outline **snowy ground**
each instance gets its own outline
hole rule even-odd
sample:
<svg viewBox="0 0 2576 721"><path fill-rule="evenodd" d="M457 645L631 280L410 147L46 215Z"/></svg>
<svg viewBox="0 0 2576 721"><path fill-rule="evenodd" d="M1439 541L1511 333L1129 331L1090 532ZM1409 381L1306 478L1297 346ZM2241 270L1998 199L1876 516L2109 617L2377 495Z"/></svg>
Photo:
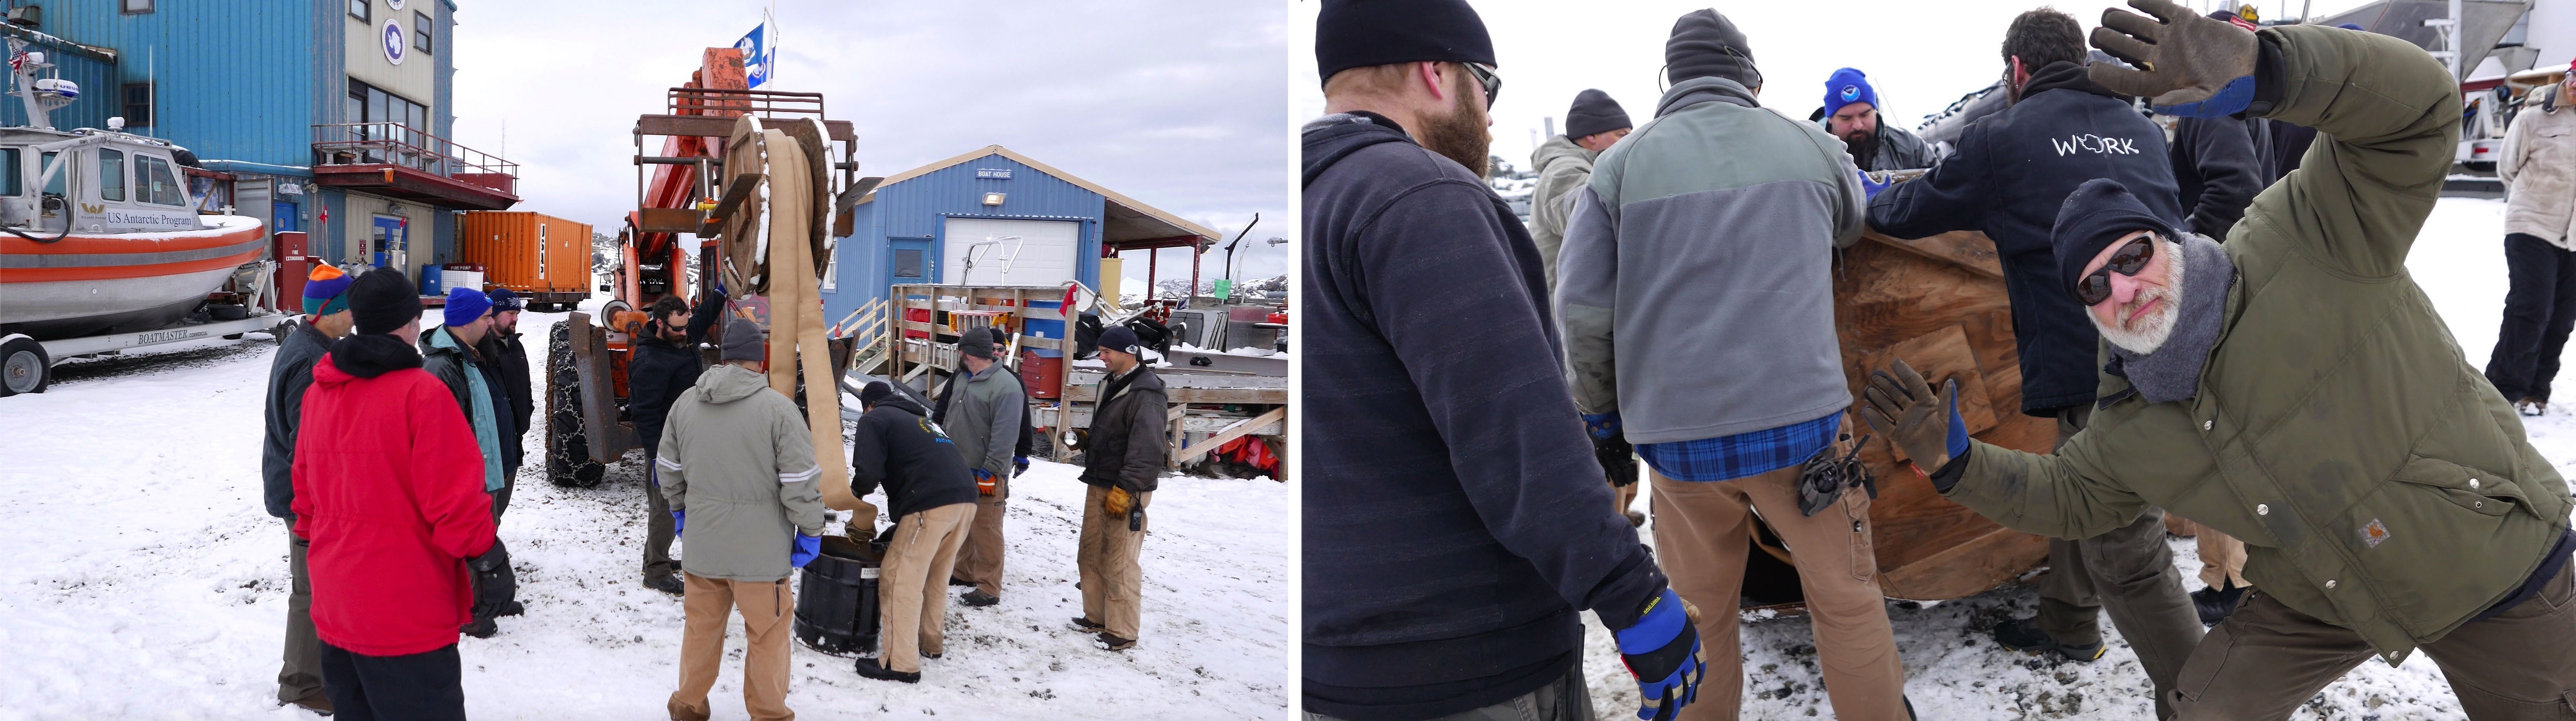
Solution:
<svg viewBox="0 0 2576 721"><path fill-rule="evenodd" d="M2035 614L2037 599L2032 586L2017 585L1928 606L1894 602L1888 607L1906 673L1908 694L1923 719L2153 719L2151 686L2135 656L2105 617L2101 625L2111 649L2094 663L2064 662L2000 648L1988 633L1997 621ZM2483 368L2498 331L2507 281L2502 249L2504 204L2498 200L2448 198L2441 200L2409 258L2409 268L2443 314L2471 364ZM1746 623L1743 633L1745 719L1830 718L1833 711L1819 683L1812 630L1805 616ZM2399 668L2371 660L2325 689L2292 719L2338 721L2465 719L2436 665L2424 654L2414 654ZM1603 719L1633 718L1638 695L1606 630L1587 613L1587 669L1598 715ZM2576 414L2561 406L2542 418L2524 419L2530 439L2566 474L2576 478ZM2168 541L2188 589L2199 589L2197 548L2189 538Z"/></svg>
<svg viewBox="0 0 2576 721"><path fill-rule="evenodd" d="M273 703L288 582L284 524L264 514L258 475L263 387L275 345L256 334L238 342L198 342L143 355L69 364L49 392L0 400L0 565L0 639L12 671L0 674L0 720L75 718L311 718ZM1239 718L1284 716L1294 495L1286 485L1264 480L1168 479L1155 499L1154 531L1143 545L1144 599L1142 642L1126 653L1097 650L1066 621L1081 613L1073 558L1084 490L1073 467L1041 462L1015 483L1004 603L992 608L949 608L947 657L926 661L921 685L860 679L850 662L795 645L790 703L804 718ZM500 532L512 549L527 616L504 619L498 637L461 640L468 710L474 718L659 718L676 679L682 616L680 601L639 585L643 503L639 452L592 489L557 489L531 473L523 476ZM735 623L724 673L711 698L718 718L742 718L739 623ZM528 338L540 340L563 314L529 314L521 325ZM529 343L541 369L545 343Z"/></svg>

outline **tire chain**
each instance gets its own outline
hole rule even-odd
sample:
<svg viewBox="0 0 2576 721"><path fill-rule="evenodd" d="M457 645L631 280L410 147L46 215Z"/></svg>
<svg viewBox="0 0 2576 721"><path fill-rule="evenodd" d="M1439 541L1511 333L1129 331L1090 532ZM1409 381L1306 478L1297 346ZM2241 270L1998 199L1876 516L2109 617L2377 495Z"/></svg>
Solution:
<svg viewBox="0 0 2576 721"><path fill-rule="evenodd" d="M567 324L558 323L552 330L549 341L548 380L548 428L546 448L549 480L559 487L596 487L604 477L605 466L589 458L586 430L580 410L582 402L579 376L573 365Z"/></svg>

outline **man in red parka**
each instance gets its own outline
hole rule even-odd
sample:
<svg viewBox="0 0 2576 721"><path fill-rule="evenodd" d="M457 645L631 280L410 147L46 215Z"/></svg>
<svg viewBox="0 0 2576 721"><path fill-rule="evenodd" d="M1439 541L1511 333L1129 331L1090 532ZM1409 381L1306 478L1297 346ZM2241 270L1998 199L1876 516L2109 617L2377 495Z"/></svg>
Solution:
<svg viewBox="0 0 2576 721"><path fill-rule="evenodd" d="M342 719L464 719L458 644L459 627L469 621L479 585L487 596L509 590L506 555L495 534L480 449L452 395L443 383L425 371L415 345L423 306L400 270L378 269L361 276L347 292L356 333L337 341L316 365L304 401L292 472L294 532L310 542L308 561L314 594L310 613L320 641L324 690ZM476 572L497 569L501 577L477 584Z"/></svg>

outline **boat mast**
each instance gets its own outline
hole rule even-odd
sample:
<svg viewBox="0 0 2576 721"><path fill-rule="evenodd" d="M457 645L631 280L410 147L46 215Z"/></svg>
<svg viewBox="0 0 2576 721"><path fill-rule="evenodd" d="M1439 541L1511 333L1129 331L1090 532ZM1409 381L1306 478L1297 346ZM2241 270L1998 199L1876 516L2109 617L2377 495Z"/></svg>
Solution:
<svg viewBox="0 0 2576 721"><path fill-rule="evenodd" d="M37 98L34 70L51 66L43 62L42 53L30 53L26 50L28 43L24 40L13 36L8 38L10 50L9 62L16 89L13 94L20 96L28 116L30 127L50 130L54 128L50 121L49 112Z"/></svg>

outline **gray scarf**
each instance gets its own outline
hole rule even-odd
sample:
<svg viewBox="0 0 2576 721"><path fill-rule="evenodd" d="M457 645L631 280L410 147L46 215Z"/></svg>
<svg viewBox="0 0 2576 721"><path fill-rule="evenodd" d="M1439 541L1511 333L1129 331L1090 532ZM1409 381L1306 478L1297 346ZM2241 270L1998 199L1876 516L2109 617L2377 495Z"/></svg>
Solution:
<svg viewBox="0 0 2576 721"><path fill-rule="evenodd" d="M2185 400L2196 396L2200 373L2221 333L2226 295L2236 280L2236 270L2220 244L2198 234L2185 233L2179 241L2182 252L2183 275L2180 305L2174 328L2164 343L2153 353L2137 354L2106 341L2112 356L2107 372L2127 378L2139 395L2150 404Z"/></svg>

